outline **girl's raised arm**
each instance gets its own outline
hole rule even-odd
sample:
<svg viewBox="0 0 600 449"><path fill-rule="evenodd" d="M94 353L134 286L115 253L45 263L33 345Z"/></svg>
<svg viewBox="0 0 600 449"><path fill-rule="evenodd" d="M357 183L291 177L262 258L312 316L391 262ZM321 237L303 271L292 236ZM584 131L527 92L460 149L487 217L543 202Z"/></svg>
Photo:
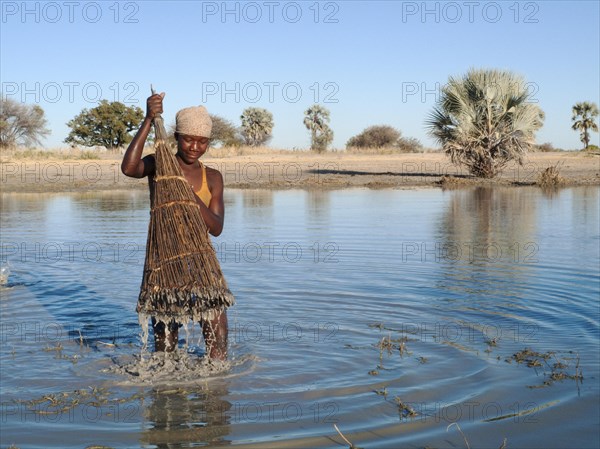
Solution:
<svg viewBox="0 0 600 449"><path fill-rule="evenodd" d="M165 93L151 95L147 100L147 112L141 126L125 152L121 166L122 173L127 176L135 178L140 178L154 174L155 166L154 157L148 156L141 158L144 146L152 125L152 121L155 115L163 113L163 106L162 104Z"/></svg>

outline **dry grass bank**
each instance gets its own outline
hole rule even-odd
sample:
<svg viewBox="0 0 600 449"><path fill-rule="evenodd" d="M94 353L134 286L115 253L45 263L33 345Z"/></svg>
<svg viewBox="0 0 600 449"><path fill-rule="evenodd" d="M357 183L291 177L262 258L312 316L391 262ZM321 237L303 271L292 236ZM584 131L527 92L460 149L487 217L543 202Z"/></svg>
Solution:
<svg viewBox="0 0 600 449"><path fill-rule="evenodd" d="M510 164L498 178L491 180L474 179L463 168L453 165L445 155L439 152L411 153L348 153L340 151L317 154L307 151L274 150L266 147L256 148L236 148L212 149L202 159L207 165L222 171L227 188L287 188L332 189L354 187L380 188L445 187L462 187L476 185L536 185L541 174L549 167L557 167L563 185L600 185L600 155L582 152L538 152L529 154L522 166ZM122 151L104 151L60 149L51 151L29 150L3 151L0 157L0 186L3 192L21 192L103 190L146 188L146 180L129 179L120 173Z"/></svg>

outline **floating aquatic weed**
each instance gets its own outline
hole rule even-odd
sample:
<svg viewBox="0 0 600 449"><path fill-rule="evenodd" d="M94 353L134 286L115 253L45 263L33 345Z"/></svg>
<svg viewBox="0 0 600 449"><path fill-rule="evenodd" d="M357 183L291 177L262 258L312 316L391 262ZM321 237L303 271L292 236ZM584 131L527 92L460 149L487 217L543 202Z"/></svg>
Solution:
<svg viewBox="0 0 600 449"><path fill-rule="evenodd" d="M406 343L408 340L408 338L407 337L403 337L397 340L398 344L398 349L401 357L403 357L405 353L409 353L409 352L406 347Z"/></svg>
<svg viewBox="0 0 600 449"><path fill-rule="evenodd" d="M575 374L570 374L564 371L557 371L570 367L567 363L562 362L572 359L567 358L563 358L563 361L557 359L557 362L552 366L552 370L549 376L549 380L544 383L549 382L560 381L568 379L570 380L574 380L578 382L583 381L584 377L580 369L580 359L577 353L576 359ZM569 352L572 353L572 351Z"/></svg>
<svg viewBox="0 0 600 449"><path fill-rule="evenodd" d="M494 337L496 338L486 339L485 343L490 347L496 347L498 343L498 338Z"/></svg>
<svg viewBox="0 0 600 449"><path fill-rule="evenodd" d="M534 362L541 362L541 360L547 360L551 358L554 354L553 352L541 353L533 351L528 348L522 350L512 355L511 359L515 360L517 363L521 363L526 362L529 366L529 364L533 364L535 366L539 366Z"/></svg>
<svg viewBox="0 0 600 449"><path fill-rule="evenodd" d="M374 391L377 395L384 396L384 398L387 398L387 393L388 395L387 389L385 386L383 389L379 390L374 390Z"/></svg>
<svg viewBox="0 0 600 449"><path fill-rule="evenodd" d="M54 358L61 360L67 360L75 364L76 364L81 357L82 356L77 354L71 355L65 354L63 353L64 349L63 345L59 342L52 346L47 346L41 350L45 352L55 352ZM13 351L14 353L14 348Z"/></svg>
<svg viewBox="0 0 600 449"><path fill-rule="evenodd" d="M576 360L575 374L571 374L565 371L560 371L569 368L568 361L573 359L566 357L559 359L556 352L552 351L544 353L533 351L529 348L525 348L505 360L509 363L514 360L518 363L525 363L528 367L535 368L547 365L550 369L550 373L543 373L547 378L542 385L536 386L527 386L530 388L541 388L552 385L556 381L560 381L568 379L579 382L583 380L583 375L579 367L580 361L578 354ZM556 361L552 366L547 362L553 357ZM568 352L573 355L573 350Z"/></svg>
<svg viewBox="0 0 600 449"><path fill-rule="evenodd" d="M407 350L406 343L409 339L405 336L394 339L391 338L391 332L387 337L383 337L377 344L376 346L380 351L380 360L382 360L384 351L387 351L388 355L392 354L393 350L398 350L401 357L405 355L411 353Z"/></svg>
<svg viewBox="0 0 600 449"><path fill-rule="evenodd" d="M401 418L405 418L418 416L418 413L409 405L403 402L400 397L396 396L395 395L394 400L398 408L399 413Z"/></svg>
<svg viewBox="0 0 600 449"><path fill-rule="evenodd" d="M383 361L384 359L384 354L386 351L388 356L392 356L394 349L399 352L400 357L402 357L406 354L411 354L406 347L406 343L410 339L404 335L397 338L392 338L391 330L387 336L382 337L377 343L372 345L379 350L379 363L374 370L368 372L369 375L378 375L380 369L385 369ZM381 323L371 323L368 327L380 329L388 329ZM351 349L364 349L362 348L346 344L345 347Z"/></svg>
<svg viewBox="0 0 600 449"><path fill-rule="evenodd" d="M54 347L46 346L46 348L42 349L46 352L50 352L54 351L59 352L63 350L64 348L60 342L58 342Z"/></svg>
<svg viewBox="0 0 600 449"><path fill-rule="evenodd" d="M16 400L15 402L28 408L30 412L41 415L51 415L64 413L78 406L89 407L100 407L107 404L113 404L127 402L134 400L140 397L138 393L126 398L113 397L113 393L103 387L91 386L87 389L80 389L67 392L47 393L38 398L27 400Z"/></svg>
<svg viewBox="0 0 600 449"><path fill-rule="evenodd" d="M387 350L388 354L391 355L393 347L393 345L391 339L391 335L387 336L389 337L383 337L379 342L377 346L380 350L381 353L385 350Z"/></svg>

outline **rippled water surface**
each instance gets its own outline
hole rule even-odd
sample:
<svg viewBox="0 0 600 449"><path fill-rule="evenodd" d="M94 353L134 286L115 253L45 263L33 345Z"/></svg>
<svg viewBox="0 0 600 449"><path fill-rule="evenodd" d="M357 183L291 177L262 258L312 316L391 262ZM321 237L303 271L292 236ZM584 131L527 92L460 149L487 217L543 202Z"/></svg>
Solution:
<svg viewBox="0 0 600 449"><path fill-rule="evenodd" d="M24 448L79 448L96 445L118 448L168 448L229 445L256 447L347 447L334 428L334 423L352 443L365 448L402 447L467 447L454 422L458 422L472 448L500 447L506 437L508 448L598 448L600 256L599 187L583 187L549 193L533 188L480 188L461 190L228 191L226 195L226 228L214 243L237 304L230 312L230 365L223 370L208 366L202 359L204 348L198 326L181 333L178 360L142 355L135 305L141 280L148 218L148 198L145 192L100 192L80 194L4 194L1 198L2 262L11 269L7 284L1 286L1 381L2 407L0 445Z"/></svg>

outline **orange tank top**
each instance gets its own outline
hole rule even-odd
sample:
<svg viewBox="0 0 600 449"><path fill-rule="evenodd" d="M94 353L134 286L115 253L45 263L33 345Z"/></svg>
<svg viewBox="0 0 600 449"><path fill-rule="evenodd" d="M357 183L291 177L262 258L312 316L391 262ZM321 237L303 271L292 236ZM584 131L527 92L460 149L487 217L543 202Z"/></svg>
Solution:
<svg viewBox="0 0 600 449"><path fill-rule="evenodd" d="M208 207L212 198L212 195L209 189L207 179L205 166L199 161L202 171L202 182L201 186L199 190L195 191L196 195L200 198L203 203Z"/></svg>

